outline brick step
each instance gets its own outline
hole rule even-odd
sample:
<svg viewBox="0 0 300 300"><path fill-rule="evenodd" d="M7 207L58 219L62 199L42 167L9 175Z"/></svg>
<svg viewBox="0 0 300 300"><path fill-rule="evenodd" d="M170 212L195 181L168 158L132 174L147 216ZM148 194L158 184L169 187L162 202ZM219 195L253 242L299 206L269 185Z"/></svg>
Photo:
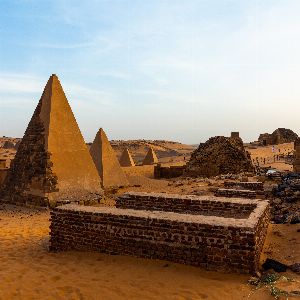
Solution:
<svg viewBox="0 0 300 300"><path fill-rule="evenodd" d="M251 199L256 198L256 192L251 190L232 189L229 189L223 188L221 189L217 189L215 193L215 196L218 197L231 197L246 198Z"/></svg>

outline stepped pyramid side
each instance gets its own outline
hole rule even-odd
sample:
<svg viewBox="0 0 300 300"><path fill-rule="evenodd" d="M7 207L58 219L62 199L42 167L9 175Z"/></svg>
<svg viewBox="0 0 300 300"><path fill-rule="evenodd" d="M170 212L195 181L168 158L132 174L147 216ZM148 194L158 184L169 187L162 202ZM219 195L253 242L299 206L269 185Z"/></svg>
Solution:
<svg viewBox="0 0 300 300"><path fill-rule="evenodd" d="M128 148L126 148L122 153L121 157L120 158L120 165L123 167L128 167L135 166L134 160L133 159L130 153Z"/></svg>
<svg viewBox="0 0 300 300"><path fill-rule="evenodd" d="M94 161L95 165L102 180L103 187L124 186L128 185L129 183L118 161L115 153L111 146L105 133L102 128L98 132L90 149L90 154Z"/></svg>
<svg viewBox="0 0 300 300"><path fill-rule="evenodd" d="M153 147L150 147L143 161L143 165L150 165L158 163L158 159L153 149L151 148Z"/></svg>
<svg viewBox="0 0 300 300"><path fill-rule="evenodd" d="M59 200L67 200L72 201L89 200L99 197L103 193L101 186L101 180L91 158L74 116L58 79L56 75L52 75L48 81L41 98L29 123L12 164L1 192L1 197L7 202L18 204L41 205L41 206L54 205Z"/></svg>

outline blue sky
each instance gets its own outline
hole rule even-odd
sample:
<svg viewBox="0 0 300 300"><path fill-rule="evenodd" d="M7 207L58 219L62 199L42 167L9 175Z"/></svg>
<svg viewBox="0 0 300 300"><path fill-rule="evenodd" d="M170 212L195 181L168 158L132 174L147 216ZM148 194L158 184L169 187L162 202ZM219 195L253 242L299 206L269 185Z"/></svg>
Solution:
<svg viewBox="0 0 300 300"><path fill-rule="evenodd" d="M300 1L294 0L89 0L0 0L0 135L21 137L24 132L49 76L55 72L60 79L86 141L92 141L99 127L103 127L110 139L167 139L190 143L198 143L216 135L229 135L231 131L239 131L245 141L256 140L260 132L270 132L279 127L289 128L300 134L300 83L300 21L299 17Z"/></svg>

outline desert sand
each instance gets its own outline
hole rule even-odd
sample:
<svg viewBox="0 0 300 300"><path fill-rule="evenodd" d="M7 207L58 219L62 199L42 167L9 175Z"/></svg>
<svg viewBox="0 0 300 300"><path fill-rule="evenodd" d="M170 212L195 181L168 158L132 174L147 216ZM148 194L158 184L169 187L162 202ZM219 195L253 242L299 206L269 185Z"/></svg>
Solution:
<svg viewBox="0 0 300 300"><path fill-rule="evenodd" d="M124 256L111 256L99 253L77 252L67 252L53 253L48 251L50 215L49 211L4 205L0 205L0 299L225 299L260 299L265 300L274 299L266 289L255 290L247 284L250 275L229 274L207 271L199 268L172 263L165 261L153 260ZM222 180L215 179L187 178L179 178L168 180L153 180L153 166L124 167L123 169L131 185L107 196L106 204L113 204L113 198L118 194L128 191L166 192L184 194L212 194L210 188L222 185ZM271 224L261 258L261 262L267 257L276 259L288 265L300 261L300 225L277 225ZM300 290L300 276L291 272L282 274L297 280L293 282L281 282L276 285L288 291ZM272 155L272 147L260 147L256 149L250 149L252 156L268 157ZM169 160L168 164L179 164L183 162L173 162ZM291 148L291 144L277 147ZM298 299L292 297L288 299Z"/></svg>
<svg viewBox="0 0 300 300"><path fill-rule="evenodd" d="M292 165L286 164L284 162L280 161L275 161L274 163L274 155L286 154L284 155L286 155L292 152L294 148L294 143L283 143L285 144L280 144L272 146L268 146L253 148L246 147L247 151L249 151L251 155L251 158L254 159L258 158L261 166L269 167L270 166L279 170L284 171L292 171ZM265 159L265 164L263 163L263 159Z"/></svg>
<svg viewBox="0 0 300 300"><path fill-rule="evenodd" d="M207 271L197 268L163 261L151 260L122 256L111 256L99 253L76 252L52 253L48 251L49 215L48 211L9 206L1 206L0 215L1 222L0 233L0 299L258 299L272 299L267 291L261 290L255 292L248 298L251 288L247 285L248 275L228 274ZM300 245L299 235L297 231L300 227L295 225L271 225L265 248L268 255L288 263L300 260L300 253L295 251ZM295 290L300 288L300 283L288 283L283 283L284 289ZM300 276L291 273L287 275L300 281ZM294 241L288 240L294 235Z"/></svg>

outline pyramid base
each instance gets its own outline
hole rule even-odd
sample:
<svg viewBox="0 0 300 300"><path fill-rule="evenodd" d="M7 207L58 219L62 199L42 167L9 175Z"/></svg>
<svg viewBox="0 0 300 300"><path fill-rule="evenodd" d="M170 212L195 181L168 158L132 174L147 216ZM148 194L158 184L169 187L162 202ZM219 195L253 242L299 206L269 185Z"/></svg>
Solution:
<svg viewBox="0 0 300 300"><path fill-rule="evenodd" d="M101 199L103 198L102 194L91 193L77 192L73 192L72 194L60 193L54 193L46 195L32 195L34 194L10 195L0 194L0 200L2 203L15 205L29 207L51 207L51 208L65 204L73 204L88 205L92 205L99 204Z"/></svg>

